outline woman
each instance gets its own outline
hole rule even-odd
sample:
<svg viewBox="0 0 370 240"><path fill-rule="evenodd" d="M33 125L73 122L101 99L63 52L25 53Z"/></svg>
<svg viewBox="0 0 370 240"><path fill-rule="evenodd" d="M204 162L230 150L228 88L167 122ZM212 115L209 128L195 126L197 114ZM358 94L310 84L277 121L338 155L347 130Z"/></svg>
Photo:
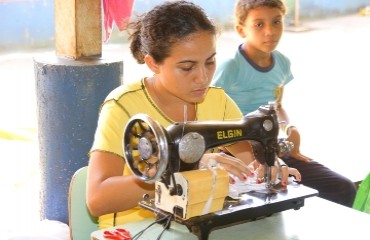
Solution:
<svg viewBox="0 0 370 240"><path fill-rule="evenodd" d="M141 199L144 193L154 197L154 186L141 181L131 174L125 164L122 146L123 130L129 119L137 113L145 113L165 127L169 126L175 122L213 120L222 121L239 120L243 115L234 102L226 95L222 89L209 87L216 65L215 59L216 51L216 38L217 32L215 26L200 7L186 1L174 1L164 3L155 7L150 11L129 24L130 46L133 55L139 63L147 65L154 75L126 85L121 86L110 93L102 105L94 142L90 152L87 192L87 202L90 212L94 215L99 217L100 228L108 227L152 216L152 213L136 206ZM222 167L241 180L245 180L254 174L248 166L254 159L250 146L247 141L243 141L225 147L232 155L221 153L207 153L202 157L201 162L206 165L209 159L216 160ZM286 179L288 173L284 171Z"/></svg>

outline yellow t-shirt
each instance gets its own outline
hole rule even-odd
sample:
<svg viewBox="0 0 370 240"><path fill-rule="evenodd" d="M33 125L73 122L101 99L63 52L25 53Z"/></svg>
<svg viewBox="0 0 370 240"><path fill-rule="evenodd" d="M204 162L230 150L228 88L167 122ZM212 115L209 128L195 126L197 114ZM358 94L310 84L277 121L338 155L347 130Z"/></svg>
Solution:
<svg viewBox="0 0 370 240"><path fill-rule="evenodd" d="M94 142L91 151L99 150L100 151L110 152L120 156L124 157L122 145L123 133L125 126L130 118L136 114L143 113L147 114L153 119L157 121L165 128L174 123L168 116L160 110L151 98L146 89L144 78L142 80L118 87L108 95L101 107L100 112L97 129L95 133ZM223 89L215 87L210 87L203 102L197 104L196 111L196 116L198 121L233 121L240 120L243 115L233 100L225 93ZM135 221L152 216L153 213L139 207L136 207L127 211L113 214L109 214L99 217L99 228L104 228ZM131 174L126 167L123 175Z"/></svg>

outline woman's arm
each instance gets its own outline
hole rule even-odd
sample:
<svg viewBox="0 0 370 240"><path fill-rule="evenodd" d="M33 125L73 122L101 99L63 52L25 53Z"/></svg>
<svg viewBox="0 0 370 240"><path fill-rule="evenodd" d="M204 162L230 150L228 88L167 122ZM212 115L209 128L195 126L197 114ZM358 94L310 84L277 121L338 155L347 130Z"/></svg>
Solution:
<svg viewBox="0 0 370 240"><path fill-rule="evenodd" d="M154 185L143 182L134 175L123 176L125 166L125 162L123 158L112 153L97 151L93 151L90 155L88 170L87 189L87 205L92 215L99 216L114 212L118 212L130 209L138 205L139 202L144 194L149 194L149 196L154 197Z"/></svg>

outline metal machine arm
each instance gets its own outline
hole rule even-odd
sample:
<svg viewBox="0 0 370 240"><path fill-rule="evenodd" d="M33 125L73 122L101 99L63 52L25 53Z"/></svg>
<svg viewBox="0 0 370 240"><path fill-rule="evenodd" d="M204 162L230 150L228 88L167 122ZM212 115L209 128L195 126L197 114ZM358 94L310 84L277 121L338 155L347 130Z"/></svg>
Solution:
<svg viewBox="0 0 370 240"><path fill-rule="evenodd" d="M144 181L149 182L154 182L164 177L166 173L173 174L171 173L197 169L200 159L207 149L243 140L248 140L252 143L256 159L262 164L269 166L273 166L279 151L278 136L279 126L274 105L270 104L261 107L256 111L244 116L240 121L197 121L172 124L165 129L160 124L144 114L139 114L132 117L125 128L123 142L124 152L128 165L132 172Z"/></svg>

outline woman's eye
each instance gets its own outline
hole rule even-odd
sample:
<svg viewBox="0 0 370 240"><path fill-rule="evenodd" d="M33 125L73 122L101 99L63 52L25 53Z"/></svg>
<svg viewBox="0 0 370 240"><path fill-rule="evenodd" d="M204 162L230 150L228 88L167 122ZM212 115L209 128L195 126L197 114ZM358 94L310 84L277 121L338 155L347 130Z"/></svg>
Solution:
<svg viewBox="0 0 370 240"><path fill-rule="evenodd" d="M207 67L208 66L212 66L215 65L216 61L214 60L206 62Z"/></svg>
<svg viewBox="0 0 370 240"><path fill-rule="evenodd" d="M190 67L182 67L181 69L184 71L190 71L194 68L192 66Z"/></svg>

